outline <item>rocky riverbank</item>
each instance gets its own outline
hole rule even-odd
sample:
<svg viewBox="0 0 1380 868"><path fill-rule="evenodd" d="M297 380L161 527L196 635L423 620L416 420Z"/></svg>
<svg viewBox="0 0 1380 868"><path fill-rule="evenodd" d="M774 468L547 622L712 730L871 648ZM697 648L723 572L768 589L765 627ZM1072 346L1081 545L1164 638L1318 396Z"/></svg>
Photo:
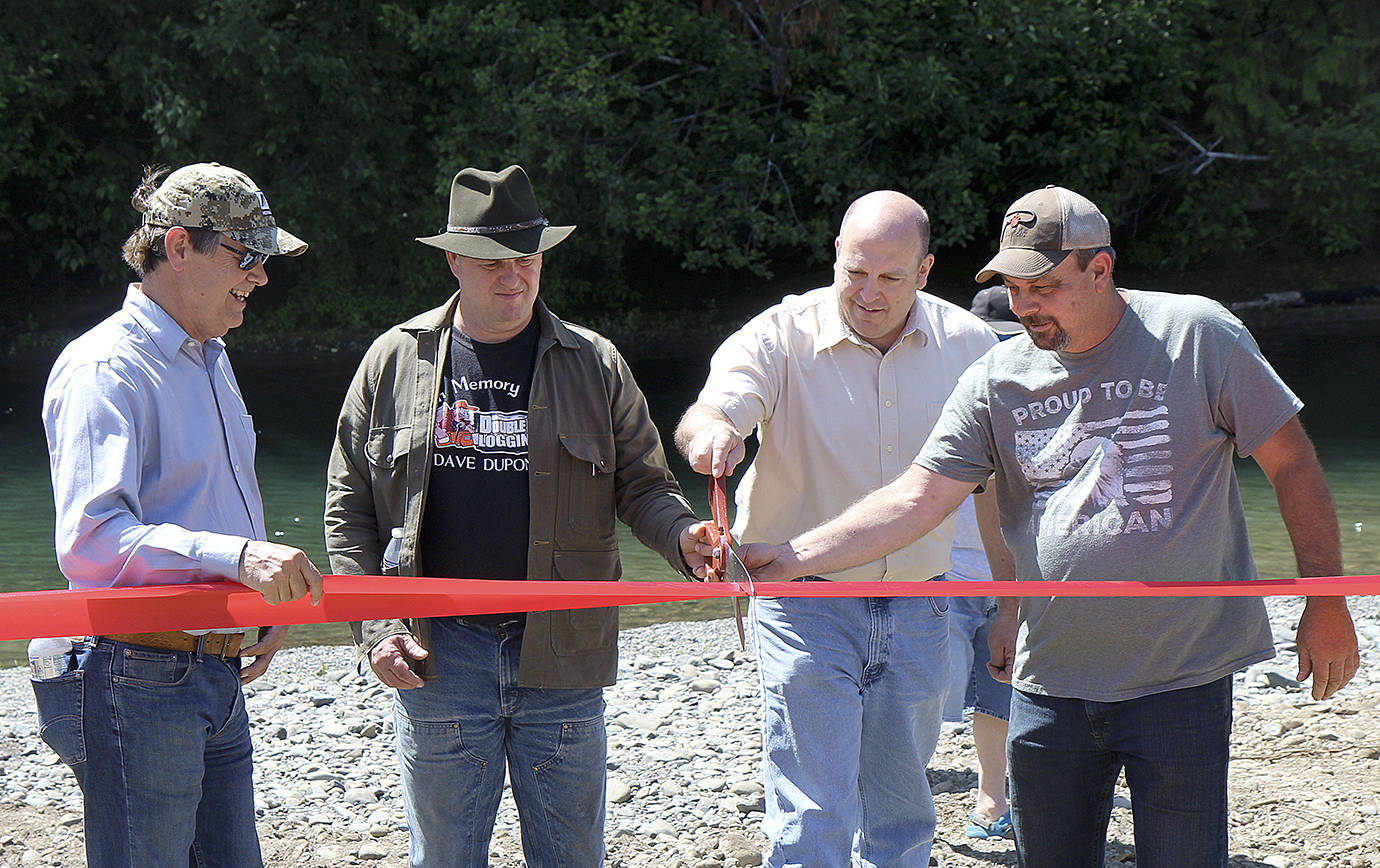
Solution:
<svg viewBox="0 0 1380 868"><path fill-rule="evenodd" d="M623 632L619 683L606 692L609 741L608 865L612 868L727 868L761 863L760 712L753 656L739 651L731 621L661 624ZM1380 596L1353 600L1362 646L1362 672L1332 700L1316 704L1293 679L1292 637L1301 603L1290 600L1269 601L1280 656L1238 675L1231 783L1232 867L1380 868ZM396 770L389 691L353 669L350 649L326 646L282 651L268 674L246 691L255 733L259 828L267 864L278 866L407 865L407 835ZM75 866L83 863L79 793L69 772L39 739L25 670L0 670L0 866ZM947 727L930 770L939 816L938 863L959 868L1016 864L1011 842L968 840L961 831L976 788L975 759L967 726ZM1107 865L1135 864L1128 793L1119 787L1112 819ZM491 849L495 868L523 866L515 811L505 795Z"/></svg>

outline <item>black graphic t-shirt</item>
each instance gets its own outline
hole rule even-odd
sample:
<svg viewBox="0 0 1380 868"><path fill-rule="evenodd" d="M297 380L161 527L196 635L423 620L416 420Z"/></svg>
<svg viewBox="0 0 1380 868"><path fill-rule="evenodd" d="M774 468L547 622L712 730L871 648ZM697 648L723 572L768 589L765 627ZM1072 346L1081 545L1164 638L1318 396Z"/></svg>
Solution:
<svg viewBox="0 0 1380 868"><path fill-rule="evenodd" d="M529 394L540 327L535 319L517 336L501 343L481 343L454 329L433 426L433 456L428 493L419 537L419 554L426 573L433 576L485 579L526 579L529 530L528 443L527 423ZM499 620L492 617L471 620Z"/></svg>

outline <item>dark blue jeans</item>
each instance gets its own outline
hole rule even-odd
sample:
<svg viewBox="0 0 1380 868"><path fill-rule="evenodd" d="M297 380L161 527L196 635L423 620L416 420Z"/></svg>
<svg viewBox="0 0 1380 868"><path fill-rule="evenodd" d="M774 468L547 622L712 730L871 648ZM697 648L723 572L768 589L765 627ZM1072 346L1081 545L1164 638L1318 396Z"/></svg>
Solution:
<svg viewBox="0 0 1380 868"><path fill-rule="evenodd" d="M1232 680L1229 676L1199 687L1169 691L1120 702L1098 702L1013 691L1008 746L1012 812L1019 864L1029 868L1102 868L1114 786L1123 767L1132 795L1137 868L1218 868L1227 864L1227 774L1232 713Z"/></svg>
<svg viewBox="0 0 1380 868"><path fill-rule="evenodd" d="M72 769L83 792L87 866L218 866L222 868L256 868L262 864L256 830L252 785L252 750L248 719L239 681L239 661L125 644L102 638L79 652L77 668L54 680L33 683L43 738Z"/></svg>

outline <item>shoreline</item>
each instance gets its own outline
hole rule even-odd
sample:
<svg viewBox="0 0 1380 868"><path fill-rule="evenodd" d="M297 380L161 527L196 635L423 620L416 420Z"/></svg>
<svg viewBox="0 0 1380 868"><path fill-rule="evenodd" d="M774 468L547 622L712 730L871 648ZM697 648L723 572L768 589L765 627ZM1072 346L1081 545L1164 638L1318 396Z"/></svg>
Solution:
<svg viewBox="0 0 1380 868"><path fill-rule="evenodd" d="M762 811L759 690L753 653L739 651L732 619L652 625L620 631L619 682L606 690L608 746L608 868L724 868L760 864ZM1362 642L1362 672L1334 698L1317 704L1293 680L1292 634L1301 603L1272 597L1269 606L1279 656L1237 674L1231 798L1231 865L1380 868L1380 787L1373 770L1380 753L1380 598L1368 597L1353 606ZM370 675L355 674L350 647L325 645L283 649L265 677L245 689L256 752L256 804L266 865L406 865L407 837L392 739L391 694ZM40 740L24 669L0 670L1 865L68 865L81 863L80 794L70 773ZM976 787L975 760L967 725L947 725L929 771L940 823L934 851L941 865L968 868L1016 863L1011 842L967 840L961 830ZM521 868L520 843L512 797L505 794L490 850L494 868ZM1128 793L1119 787L1109 835L1108 865L1119 866L1133 858Z"/></svg>

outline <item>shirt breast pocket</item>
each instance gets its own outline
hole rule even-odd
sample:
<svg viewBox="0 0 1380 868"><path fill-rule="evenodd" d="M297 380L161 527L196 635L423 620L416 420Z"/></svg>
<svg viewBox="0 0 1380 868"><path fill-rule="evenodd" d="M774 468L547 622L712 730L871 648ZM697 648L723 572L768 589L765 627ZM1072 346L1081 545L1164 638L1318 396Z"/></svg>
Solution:
<svg viewBox="0 0 1380 868"><path fill-rule="evenodd" d="M600 538L611 537L614 531L614 442L611 434L563 434L558 435L562 448L562 465L561 481L564 489L561 499L568 527L576 533Z"/></svg>

